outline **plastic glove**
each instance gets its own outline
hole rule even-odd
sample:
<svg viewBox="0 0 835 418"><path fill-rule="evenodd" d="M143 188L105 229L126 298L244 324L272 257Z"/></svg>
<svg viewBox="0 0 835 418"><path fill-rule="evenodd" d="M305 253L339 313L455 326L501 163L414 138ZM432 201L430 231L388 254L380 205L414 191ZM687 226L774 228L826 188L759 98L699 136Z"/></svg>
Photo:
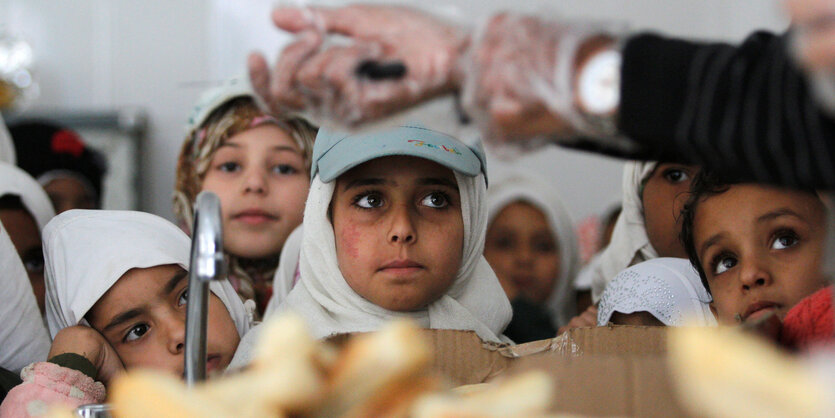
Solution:
<svg viewBox="0 0 835 418"><path fill-rule="evenodd" d="M295 41L287 46L271 71L261 55L251 55L249 62L250 74L255 90L272 112L308 112L314 119L323 118L350 126L385 116L455 89L457 62L468 41L466 32L433 16L408 8L391 6L352 5L339 8L310 7L306 8L278 8L273 13L273 21L279 28L298 35ZM402 78L373 80L358 75L358 69L368 62L405 64L406 72ZM347 36L352 42L327 45L324 37L335 34Z"/></svg>
<svg viewBox="0 0 835 418"><path fill-rule="evenodd" d="M523 15L505 13L492 17L474 37L470 47L469 56L462 64L467 67L464 71L463 103L465 111L477 121L488 138L504 141L544 136L550 139L562 140L582 134L593 135L610 135L615 132L604 132L589 123L579 105L576 86L578 65L592 52L614 45L614 37L603 34L600 27L566 24Z"/></svg>

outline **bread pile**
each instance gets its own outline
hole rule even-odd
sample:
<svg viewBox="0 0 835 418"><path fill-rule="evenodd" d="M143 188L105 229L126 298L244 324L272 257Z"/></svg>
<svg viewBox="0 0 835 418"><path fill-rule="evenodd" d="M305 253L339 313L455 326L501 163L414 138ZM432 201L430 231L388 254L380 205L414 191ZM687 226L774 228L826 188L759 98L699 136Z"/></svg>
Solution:
<svg viewBox="0 0 835 418"><path fill-rule="evenodd" d="M349 340L341 350L312 338L299 317L286 316L266 323L251 366L243 372L219 377L190 389L178 378L149 371L132 371L116 380L110 390L108 402L112 404L114 417L329 417L494 417L541 415L548 409L554 388L552 380L544 373L532 372L497 383L484 384L450 391L441 377L429 372L432 356L431 348L414 325L408 322L394 322L379 332L359 335Z"/></svg>
<svg viewBox="0 0 835 418"><path fill-rule="evenodd" d="M686 327L670 329L669 342L669 359L672 375L680 399L695 416L718 417L817 417L832 416L835 411L830 395L834 392L831 384L817 379L810 364L779 350L776 346L752 334L730 327L709 328ZM831 354L822 360L833 361Z"/></svg>

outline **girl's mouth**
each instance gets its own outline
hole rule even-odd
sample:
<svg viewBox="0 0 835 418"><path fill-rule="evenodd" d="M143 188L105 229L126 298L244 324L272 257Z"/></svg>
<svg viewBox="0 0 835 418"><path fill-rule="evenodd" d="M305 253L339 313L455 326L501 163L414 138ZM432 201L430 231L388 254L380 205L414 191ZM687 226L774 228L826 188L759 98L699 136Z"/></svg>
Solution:
<svg viewBox="0 0 835 418"><path fill-rule="evenodd" d="M380 267L378 270L397 275L406 275L411 274L420 270L424 269L424 266L418 263L411 260L406 259L404 260L394 260L387 263Z"/></svg>
<svg viewBox="0 0 835 418"><path fill-rule="evenodd" d="M261 225L265 223L276 221L278 220L278 217L271 214L265 211L258 209L249 209L237 213L231 219L242 222L246 224L253 225Z"/></svg>
<svg viewBox="0 0 835 418"><path fill-rule="evenodd" d="M742 317L743 322L750 320L754 320L770 312L775 311L782 306L774 302L766 301L759 301L749 305Z"/></svg>

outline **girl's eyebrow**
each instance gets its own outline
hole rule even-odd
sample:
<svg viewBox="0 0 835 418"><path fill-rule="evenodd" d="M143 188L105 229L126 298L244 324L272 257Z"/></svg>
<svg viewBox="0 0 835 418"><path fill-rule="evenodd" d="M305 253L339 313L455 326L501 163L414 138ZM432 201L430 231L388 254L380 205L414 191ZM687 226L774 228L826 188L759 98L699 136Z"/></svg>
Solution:
<svg viewBox="0 0 835 418"><path fill-rule="evenodd" d="M287 145L277 145L272 147L271 146L270 150L278 152L288 152L299 153L299 151L291 146Z"/></svg>
<svg viewBox="0 0 835 418"><path fill-rule="evenodd" d="M459 188L456 183L446 178L432 178L422 178L418 180L418 184L423 185L440 185L449 187L455 189Z"/></svg>
<svg viewBox="0 0 835 418"><path fill-rule="evenodd" d="M699 254L702 255L712 246L716 244L718 242L725 237L725 234L720 232L720 233L714 235L705 241L702 245Z"/></svg>
<svg viewBox="0 0 835 418"><path fill-rule="evenodd" d="M777 209L762 215L757 218L757 222L759 223L772 220L784 216L791 216L803 220L805 219L789 208L786 207L784 208Z"/></svg>
<svg viewBox="0 0 835 418"><path fill-rule="evenodd" d="M109 324L105 326L102 332L106 332L110 329L120 325L133 319L141 315L143 310L139 308L135 308L124 312L117 315L111 320Z"/></svg>
<svg viewBox="0 0 835 418"><path fill-rule="evenodd" d="M162 295L164 296L170 294L177 286L181 282L185 279L187 275L186 271L181 269L167 282L163 289Z"/></svg>
<svg viewBox="0 0 835 418"><path fill-rule="evenodd" d="M355 187L359 187L373 185L382 185L386 183L385 179L379 178L360 178L347 182L343 189L344 190L348 190Z"/></svg>

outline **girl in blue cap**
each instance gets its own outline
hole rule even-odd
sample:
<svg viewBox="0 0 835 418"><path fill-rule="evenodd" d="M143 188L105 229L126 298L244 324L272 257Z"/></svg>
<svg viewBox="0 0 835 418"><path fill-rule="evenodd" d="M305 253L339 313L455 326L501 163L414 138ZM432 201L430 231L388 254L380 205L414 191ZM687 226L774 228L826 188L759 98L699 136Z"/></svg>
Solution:
<svg viewBox="0 0 835 418"><path fill-rule="evenodd" d="M394 318L410 317L425 328L475 331L483 340L496 342L509 341L502 334L512 315L509 302L492 270L482 255L487 225L486 182L484 159L480 144L470 147L443 133L415 126L401 126L371 133L350 134L320 130L314 146L311 188L305 207L299 281L278 309L280 314L291 310L305 319L315 337L321 338L340 333L373 331ZM231 367L246 364L248 350L239 348ZM258 333L249 333L241 343L241 347L251 346Z"/></svg>

